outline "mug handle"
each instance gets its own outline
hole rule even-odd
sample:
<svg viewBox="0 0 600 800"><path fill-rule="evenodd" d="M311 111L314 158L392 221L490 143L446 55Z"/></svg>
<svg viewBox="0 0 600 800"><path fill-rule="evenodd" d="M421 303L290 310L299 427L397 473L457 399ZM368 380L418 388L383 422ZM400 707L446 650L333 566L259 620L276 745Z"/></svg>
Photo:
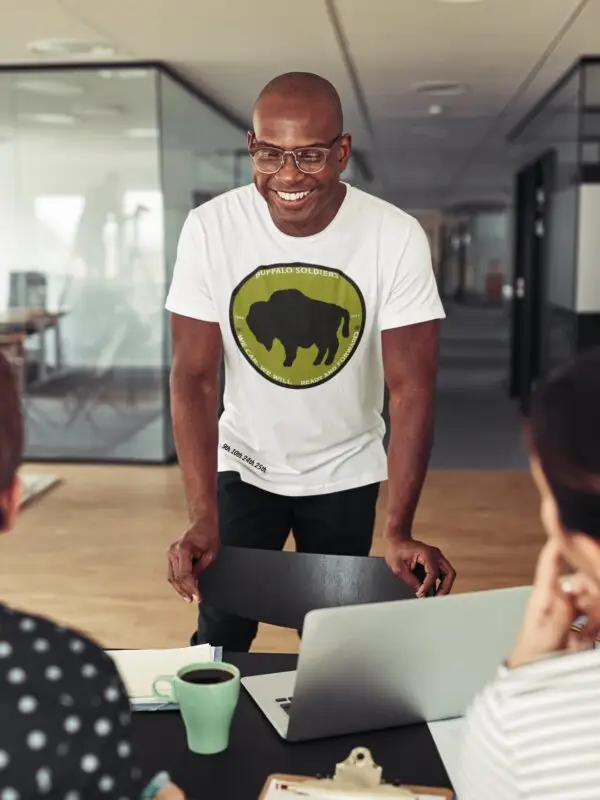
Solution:
<svg viewBox="0 0 600 800"><path fill-rule="evenodd" d="M152 683L152 690L154 695L159 698L173 702L174 701L174 697L173 676L167 675L161 675L154 679ZM169 685L169 689L168 693L162 692L159 688L159 683L166 683Z"/></svg>

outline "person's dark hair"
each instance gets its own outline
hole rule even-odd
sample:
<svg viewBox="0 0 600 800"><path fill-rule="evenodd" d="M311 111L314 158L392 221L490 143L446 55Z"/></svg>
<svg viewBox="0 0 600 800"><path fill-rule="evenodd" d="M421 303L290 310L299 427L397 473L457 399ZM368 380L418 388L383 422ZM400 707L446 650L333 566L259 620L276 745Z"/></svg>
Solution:
<svg viewBox="0 0 600 800"><path fill-rule="evenodd" d="M13 367L2 353L0 353L0 492L6 491L12 484L22 461L24 440L23 423L20 399Z"/></svg>
<svg viewBox="0 0 600 800"><path fill-rule="evenodd" d="M593 348L586 351L553 373L539 385L534 393L531 404L528 425L530 443L557 501L562 520L566 530L585 533L600 538L600 348Z"/></svg>

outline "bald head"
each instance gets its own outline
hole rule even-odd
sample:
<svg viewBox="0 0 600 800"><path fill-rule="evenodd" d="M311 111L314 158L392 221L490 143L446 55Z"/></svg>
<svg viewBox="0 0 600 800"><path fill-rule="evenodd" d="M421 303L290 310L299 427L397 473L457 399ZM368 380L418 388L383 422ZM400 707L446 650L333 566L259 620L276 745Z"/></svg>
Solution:
<svg viewBox="0 0 600 800"><path fill-rule="evenodd" d="M254 106L253 129L248 135L248 146L253 159L253 180L259 192L267 202L272 218L279 229L290 235L305 236L323 230L335 216L346 194L345 186L339 180L346 167L351 154L351 136L343 133L343 119L340 98L332 84L321 76L304 72L290 72L274 78L262 90ZM256 156L267 153L262 167L257 163Z"/></svg>
<svg viewBox="0 0 600 800"><path fill-rule="evenodd" d="M341 134L343 129L343 115L340 97L334 86L326 79L316 74L305 72L290 72L275 77L262 89L255 103L253 118L256 127L257 116L288 116L311 117L316 113L326 116L327 125L334 131L333 136Z"/></svg>

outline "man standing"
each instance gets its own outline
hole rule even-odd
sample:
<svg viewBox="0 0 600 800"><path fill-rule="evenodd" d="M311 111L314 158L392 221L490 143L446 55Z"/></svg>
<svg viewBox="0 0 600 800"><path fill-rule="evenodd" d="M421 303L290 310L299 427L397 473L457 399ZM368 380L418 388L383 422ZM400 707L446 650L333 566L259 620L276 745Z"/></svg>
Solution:
<svg viewBox="0 0 600 800"><path fill-rule="evenodd" d="M332 84L310 73L289 73L273 79L256 101L248 146L253 162L253 184L225 193L191 212L183 228L167 308L172 314L173 363L171 377L171 404L175 439L189 506L190 528L169 550L169 581L184 600L198 600L197 575L215 559L220 544L280 550L293 530L298 551L368 556L371 547L379 483L388 478L388 507L384 533L386 563L421 596L439 582L438 593L449 593L456 573L439 550L410 538L413 518L426 472L432 437L439 322L444 316L433 273L427 237L416 220L393 206L339 181L350 157L351 137L344 133L340 99ZM201 603L195 643L209 642L237 652L250 649L257 625ZM388 386L391 429L387 462L382 442L384 379ZM218 424L219 372L223 351L226 371L224 411ZM426 569L423 583L411 572L419 563Z"/></svg>

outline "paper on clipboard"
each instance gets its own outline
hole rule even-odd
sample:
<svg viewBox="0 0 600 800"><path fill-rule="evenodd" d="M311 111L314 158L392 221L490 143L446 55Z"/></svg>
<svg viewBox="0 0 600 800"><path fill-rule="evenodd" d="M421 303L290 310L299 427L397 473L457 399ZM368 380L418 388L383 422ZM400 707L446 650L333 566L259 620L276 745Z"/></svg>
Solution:
<svg viewBox="0 0 600 800"><path fill-rule="evenodd" d="M367 789L363 790L346 790L333 787L318 787L313 784L305 785L303 781L289 780L273 777L262 796L260 800L293 800L305 798L309 800L381 800L385 797L394 798L401 800L447 800L453 796L446 793L434 794L434 790L424 795L418 788L415 793L410 787L397 788L390 786L388 792L382 793L381 788L374 790Z"/></svg>

